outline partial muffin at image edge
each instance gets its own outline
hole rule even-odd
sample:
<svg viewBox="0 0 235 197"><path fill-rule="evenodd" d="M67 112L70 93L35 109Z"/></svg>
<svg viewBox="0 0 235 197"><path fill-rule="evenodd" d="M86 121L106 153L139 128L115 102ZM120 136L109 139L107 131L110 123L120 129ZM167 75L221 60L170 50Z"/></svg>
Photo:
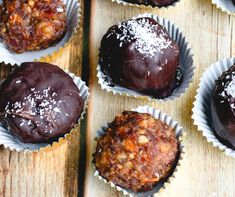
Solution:
<svg viewBox="0 0 235 197"><path fill-rule="evenodd" d="M235 15L235 0L211 0L213 5L214 5L223 12L224 12L229 15Z"/></svg>
<svg viewBox="0 0 235 197"><path fill-rule="evenodd" d="M18 0L8 1L10 0L4 0L0 10L1 17L0 18L0 36L5 44L12 50L17 53L22 53L26 51L34 51L47 48L52 45L56 43L64 36L66 29L66 8L62 0L54 0L46 1L30 0L26 1Z"/></svg>
<svg viewBox="0 0 235 197"><path fill-rule="evenodd" d="M145 17L141 17L136 19L130 19L113 26L108 29L101 42L100 53L100 58L99 62L101 66L102 71L107 78L108 83L112 86L118 84L129 89L149 95L150 95L156 98L165 98L171 95L174 90L183 82L183 75L179 65L179 60L180 52L178 44L171 38L165 28L154 20L153 18Z"/></svg>
<svg viewBox="0 0 235 197"><path fill-rule="evenodd" d="M22 63L23 64L15 69L0 86L0 119L3 124L7 126L16 137L25 143L44 143L53 141L69 132L76 123L81 115L83 109L84 103L79 93L79 89L68 74L58 67L47 63L35 62Z"/></svg>
<svg viewBox="0 0 235 197"><path fill-rule="evenodd" d="M234 150L235 148L235 93L235 65L232 65L227 71L223 72L223 74L216 80L214 88L212 93L211 106L211 112L213 125L216 137L224 144L230 148Z"/></svg>
<svg viewBox="0 0 235 197"><path fill-rule="evenodd" d="M152 7L156 7L156 6L160 8L163 7L171 5L177 1L178 0L123 0L123 1L131 3L133 3L141 5L147 5L145 6L151 5Z"/></svg>
<svg viewBox="0 0 235 197"><path fill-rule="evenodd" d="M132 111L125 111L121 114L117 115L113 121L109 124L105 134L99 138L97 144L93 162L98 172L105 180L123 188L136 192L144 192L152 189L161 181L165 181L170 176L173 171L177 161L179 152L179 143L176 137L173 129L163 122L154 118L154 117L147 113L140 113Z"/></svg>

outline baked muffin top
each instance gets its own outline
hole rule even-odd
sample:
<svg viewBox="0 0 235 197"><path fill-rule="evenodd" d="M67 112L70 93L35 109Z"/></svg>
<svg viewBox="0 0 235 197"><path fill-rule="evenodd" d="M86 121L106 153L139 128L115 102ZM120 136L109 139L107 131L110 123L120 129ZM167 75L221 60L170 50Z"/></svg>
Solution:
<svg viewBox="0 0 235 197"><path fill-rule="evenodd" d="M178 149L178 142L175 136L173 129L161 121L156 119L149 114L129 111L124 111L123 113L116 116L114 120L109 125L106 132L98 141L95 154L94 155L94 163L96 168L102 177L120 187L137 192L151 190L159 181L167 178L172 170L177 157Z"/></svg>
<svg viewBox="0 0 235 197"><path fill-rule="evenodd" d="M66 10L65 6L61 0L4 0L0 10L0 36L5 44L12 50L17 53L21 53L27 51L32 51L37 50L44 49L50 46L58 41L64 36L66 29Z"/></svg>

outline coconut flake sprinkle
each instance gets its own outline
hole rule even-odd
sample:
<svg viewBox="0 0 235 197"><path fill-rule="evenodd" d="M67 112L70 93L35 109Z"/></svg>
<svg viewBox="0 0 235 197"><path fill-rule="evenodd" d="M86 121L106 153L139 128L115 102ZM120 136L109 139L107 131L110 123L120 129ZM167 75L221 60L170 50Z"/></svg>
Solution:
<svg viewBox="0 0 235 197"><path fill-rule="evenodd" d="M134 46L139 52L148 56L153 56L157 53L161 53L163 49L167 48L172 44L172 40L168 38L168 36L163 29L159 31L161 32L160 33L156 31L159 27L160 25L156 24L152 24L148 19L142 18L142 19L135 20L137 19L128 20L124 22L118 24L118 29L121 31L112 30L111 34L116 34L116 37L120 42L119 46L122 47L125 42L130 42L134 41L135 45ZM107 37L111 35L106 35L108 36Z"/></svg>
<svg viewBox="0 0 235 197"><path fill-rule="evenodd" d="M232 96L230 97L235 98L235 77L233 74L232 79L229 83L224 90L221 95L224 97L226 97L226 94L228 96Z"/></svg>
<svg viewBox="0 0 235 197"><path fill-rule="evenodd" d="M16 116L20 116L23 118L27 119L27 123L24 119L19 126L23 126L25 124L30 125L34 122L30 121L33 120L32 116L38 116L42 121L42 119L46 120L49 124L54 124L54 122L56 122L57 117L61 112L59 104L64 102L66 101L62 100L57 101L56 98L58 95L57 93L53 91L50 87L47 88L40 91L35 90L35 88L31 88L30 93L26 96L24 97L22 101L18 101L13 103L8 102L5 108L5 118L9 115ZM38 122L40 121L35 121L36 125L37 126L38 126L42 125L44 121Z"/></svg>

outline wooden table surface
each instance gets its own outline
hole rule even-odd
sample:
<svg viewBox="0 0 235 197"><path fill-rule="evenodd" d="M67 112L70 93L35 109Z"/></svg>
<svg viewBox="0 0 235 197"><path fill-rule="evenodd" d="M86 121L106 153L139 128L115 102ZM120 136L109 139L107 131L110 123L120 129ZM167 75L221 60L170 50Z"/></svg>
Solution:
<svg viewBox="0 0 235 197"><path fill-rule="evenodd" d="M72 134L70 137L62 141L60 145L53 146L45 151L39 153L29 154L19 153L6 149L2 146L0 146L0 197L25 197L23 196L32 197L40 197L45 196L52 197L77 196L79 191L78 184L79 186L78 177L78 171L80 140L79 128L76 128L77 132ZM42 61L46 61L57 65L74 73L78 76L81 76L82 66L82 52L83 28L80 28L79 32L71 43L64 49L62 54L57 54L55 59L50 58L42 59ZM0 64L0 76L2 80L9 72L11 66ZM83 17L82 17L80 26L83 27ZM83 9L83 0L79 0Z"/></svg>
<svg viewBox="0 0 235 197"><path fill-rule="evenodd" d="M199 80L204 70L212 63L220 59L230 57L235 55L235 35L235 17L226 15L211 4L211 0L182 0L173 8L157 10L159 9L141 9L130 7L126 7L113 3L109 0L92 0L90 42L90 88L92 93L91 100L88 112L87 133L87 157L85 187L85 196L89 197L98 196L106 197L113 196L123 196L116 191L93 176L93 171L91 163L95 145L94 137L97 129L106 122L112 120L116 114L124 110L147 104L165 112L179 122L183 127L187 133L186 148L186 154L183 162L171 184L158 196L167 197L174 197L178 196L189 197L235 197L235 160L224 155L222 152L208 144L201 134L192 123L191 117L192 113L191 110ZM193 83L185 94L172 102L160 103L162 102L145 102L141 100L113 95L102 90L97 83L96 73L97 57L101 39L108 27L120 21L127 19L144 12L151 12L169 19L179 26L188 40L194 54L194 63L196 68Z"/></svg>
<svg viewBox="0 0 235 197"><path fill-rule="evenodd" d="M53 60L49 59L45 60L70 70L79 76L90 66L89 75L89 84L91 95L87 118L83 122L83 126L81 130L74 134L70 138L63 141L60 145L39 153L27 154L12 152L0 146L0 196L47 196L51 197L68 196L104 197L115 196L124 196L116 191L93 176L94 171L91 164L92 157L95 147L94 137L97 130L102 125L112 120L116 114L124 110L147 104L165 112L179 122L187 132L186 149L185 157L172 182L159 196L164 197L235 197L235 179L234 172L235 160L226 156L222 152L208 144L192 123L191 116L191 110L199 80L204 70L212 63L220 59L235 56L235 17L226 15L212 5L210 0L183 0L174 7L167 9L141 9L130 7L126 7L113 3L109 0L92 0L86 5L91 5L90 11L91 17L89 31L89 45L84 42L89 49L89 65L86 60L82 67L82 56L86 57L88 53L87 49L82 55L83 30L66 49L63 53ZM98 51L101 39L108 27L118 22L144 12L151 12L169 19L181 28L187 38L194 54L195 74L192 84L185 94L172 102L149 102L132 98L116 96L101 90L96 77L96 70ZM2 64L0 68L0 75L3 79L9 72L9 66ZM85 27L89 26L89 17L85 17ZM79 142L87 140L85 144Z"/></svg>

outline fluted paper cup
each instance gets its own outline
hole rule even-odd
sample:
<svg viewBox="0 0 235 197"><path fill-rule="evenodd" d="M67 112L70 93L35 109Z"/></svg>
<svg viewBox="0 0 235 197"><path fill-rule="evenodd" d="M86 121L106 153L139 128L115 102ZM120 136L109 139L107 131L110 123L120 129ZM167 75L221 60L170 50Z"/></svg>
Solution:
<svg viewBox="0 0 235 197"><path fill-rule="evenodd" d="M175 7L178 2L179 4L180 0L178 0L173 3L169 5L160 7L156 6L142 4L132 3L121 0L112 0L110 1L115 2L120 5L126 6L130 6L140 8L144 8L144 9L148 8L152 9L150 8L159 8L163 9L166 8Z"/></svg>
<svg viewBox="0 0 235 197"><path fill-rule="evenodd" d="M102 90L104 90L108 92L112 92L114 95L117 94L125 96L135 97L136 98L145 99L151 101L153 100L158 101L165 101L174 100L175 98L179 98L186 90L189 86L192 81L192 80L194 73L193 56L191 53L191 49L185 37L180 30L179 27L175 26L173 23L166 19L152 14L146 14L139 15L133 18L145 17L149 17L154 19L160 24L165 27L169 34L171 38L177 42L180 48L180 60L179 65L182 70L184 79L180 86L175 89L173 93L169 96L165 98L161 99L154 98L154 96L150 96L140 92L126 88L118 84L114 83L114 86L110 86L110 85L107 81L108 76L103 73L101 69L101 65L98 64L97 68L97 72L98 82L101 86Z"/></svg>
<svg viewBox="0 0 235 197"><path fill-rule="evenodd" d="M136 111L140 113L148 113L152 115L153 117L162 121L165 123L175 131L175 135L178 141L179 145L179 150L178 161L177 161L175 166L174 171L170 177L164 182L162 181L157 184L154 189L151 190L146 192L134 192L130 190L124 189L119 186L117 186L113 183L108 181L102 177L96 169L94 165L93 165L95 172L94 171L94 176L105 183L110 185L111 187L116 189L116 190L121 192L125 195L132 197L137 196L152 196L157 193L161 192L165 189L167 188L167 187L175 177L181 164L181 162L185 153L185 146L184 142L186 135L186 134L183 130L183 129L179 124L166 114L154 108L147 106L139 106L138 108L134 109L132 109L132 111ZM107 125L101 127L97 132L96 140L97 139L98 139L104 135L105 134L109 124L105 124Z"/></svg>
<svg viewBox="0 0 235 197"><path fill-rule="evenodd" d="M71 73L66 71L67 74L71 77L78 88L80 92L80 96L81 96L84 103L83 110L80 117L77 122L71 130L70 132L61 137L56 141L52 143L37 143L33 144L29 143L24 143L22 142L16 137L11 133L10 129L7 128L0 123L0 145L2 145L6 148L8 148L12 151L14 150L18 152L39 152L40 150L50 148L54 146L59 144L63 139L67 138L72 134L70 133L75 132L75 128L79 125L81 120L83 119L86 112L86 110L88 106L88 102L89 94L90 96L89 90L85 83L78 77Z"/></svg>
<svg viewBox="0 0 235 197"><path fill-rule="evenodd" d="M220 142L216 137L214 133L213 124L211 118L211 111L210 106L212 93L215 85L215 81L221 76L223 72L228 70L235 62L235 58L231 58L229 59L225 59L217 62L211 65L210 66L203 74L203 75L200 80L199 88L197 89L197 93L192 111L193 113L192 118L195 126L196 125L198 129L198 130L202 132L203 136L206 137L207 141L213 145L214 147L218 147L221 150L227 155L232 157L235 158L235 150L233 150L229 148L225 145Z"/></svg>
<svg viewBox="0 0 235 197"><path fill-rule="evenodd" d="M233 0L212 0L212 4L214 4L217 8L222 10L224 12L231 15L235 15L235 4L231 1Z"/></svg>
<svg viewBox="0 0 235 197"><path fill-rule="evenodd" d="M66 32L64 36L60 41L49 47L48 48L36 51L30 51L19 54L16 53L10 49L0 40L0 62L4 62L5 64L18 65L26 61L31 62L38 60L42 58L48 58L48 57L52 58L58 54L60 54L70 41L75 38L75 33L79 30L79 26L81 17L81 6L80 1L82 0L63 0L63 1L66 6L67 23L67 27ZM1 3L2 0L0 0L0 5Z"/></svg>

